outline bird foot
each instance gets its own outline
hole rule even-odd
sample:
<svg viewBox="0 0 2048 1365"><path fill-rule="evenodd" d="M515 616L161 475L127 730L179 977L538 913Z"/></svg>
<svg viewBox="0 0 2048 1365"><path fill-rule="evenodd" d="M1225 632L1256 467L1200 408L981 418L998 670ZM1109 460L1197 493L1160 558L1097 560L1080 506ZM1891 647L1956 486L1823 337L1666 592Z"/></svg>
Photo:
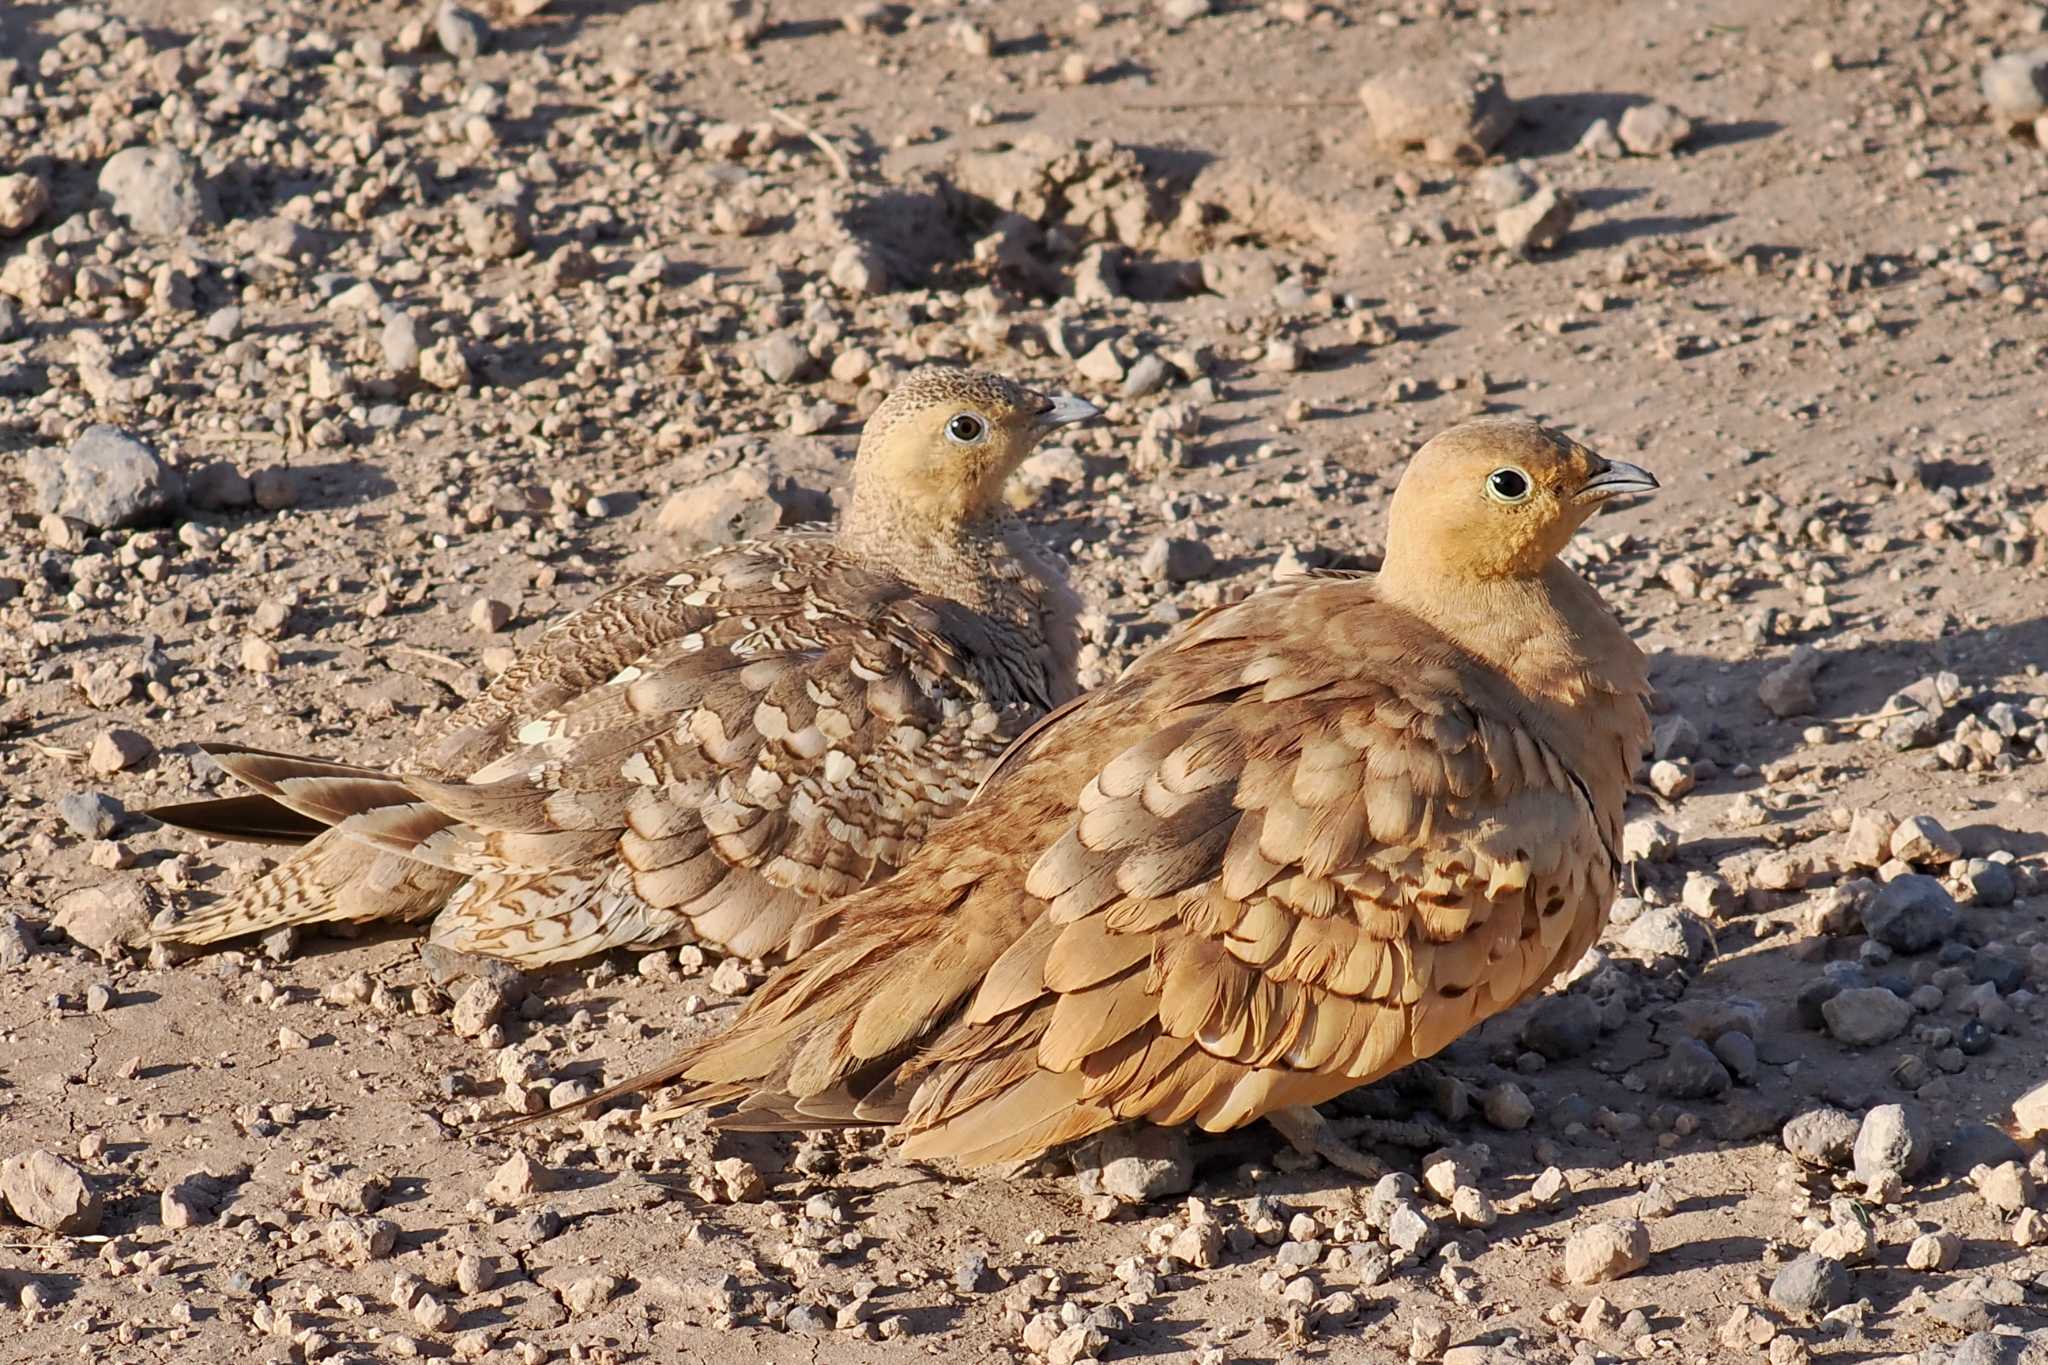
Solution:
<svg viewBox="0 0 2048 1365"><path fill-rule="evenodd" d="M1334 1167L1364 1179L1375 1180L1389 1173L1389 1168L1376 1158L1347 1142L1324 1116L1312 1106L1303 1105L1280 1109L1265 1115L1267 1122L1277 1129L1295 1150L1318 1157ZM1383 1121L1363 1120L1369 1126Z"/></svg>

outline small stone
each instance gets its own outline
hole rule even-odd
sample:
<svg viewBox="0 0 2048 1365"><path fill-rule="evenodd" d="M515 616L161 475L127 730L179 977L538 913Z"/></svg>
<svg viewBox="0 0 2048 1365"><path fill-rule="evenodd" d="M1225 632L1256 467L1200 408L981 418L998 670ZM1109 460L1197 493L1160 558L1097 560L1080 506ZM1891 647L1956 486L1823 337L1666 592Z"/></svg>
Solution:
<svg viewBox="0 0 2048 1365"><path fill-rule="evenodd" d="M135 767L147 761L155 752L153 744L143 735L127 729L115 729L102 732L96 736L88 756L88 766L98 773L109 775Z"/></svg>
<svg viewBox="0 0 2048 1365"><path fill-rule="evenodd" d="M1526 257L1536 252L1552 250L1561 242L1574 221L1578 206L1576 197L1569 192L1546 186L1528 198L1498 211L1495 222L1496 233L1504 248L1518 256Z"/></svg>
<svg viewBox="0 0 2048 1365"><path fill-rule="evenodd" d="M1912 1021L1913 1009L1909 1003L1889 990L1878 986L1844 989L1824 1002L1821 1007L1828 1033L1839 1041L1854 1047L1874 1046L1898 1037Z"/></svg>
<svg viewBox="0 0 2048 1365"><path fill-rule="evenodd" d="M72 833L88 839L105 839L114 834L126 818L126 811L119 801L105 793L77 792L66 795L58 803L58 814Z"/></svg>
<svg viewBox="0 0 2048 1365"><path fill-rule="evenodd" d="M160 1197L160 1221L167 1230L181 1230L201 1225L214 1217L223 1196L221 1182L203 1172L195 1172L184 1177L165 1188Z"/></svg>
<svg viewBox="0 0 2048 1365"><path fill-rule="evenodd" d="M1692 791L1697 786L1697 778L1690 765L1680 761L1666 759L1654 762L1650 768L1649 781L1653 790L1668 800L1674 800Z"/></svg>
<svg viewBox="0 0 2048 1365"><path fill-rule="evenodd" d="M497 197L464 201L458 209L458 221L464 240L472 254L483 260L505 260L525 252L530 244L530 229L525 211L516 201Z"/></svg>
<svg viewBox="0 0 2048 1365"><path fill-rule="evenodd" d="M83 1173L70 1162L43 1149L33 1149L0 1162L0 1201L21 1221L35 1227L69 1236L93 1234L99 1224L102 1210L101 1199Z"/></svg>
<svg viewBox="0 0 2048 1365"><path fill-rule="evenodd" d="M322 1245L328 1256L339 1264L350 1266L363 1264L389 1256L396 1247L399 1230L395 1222L382 1218L339 1214L330 1219L321 1230Z"/></svg>
<svg viewBox="0 0 2048 1365"><path fill-rule="evenodd" d="M1773 715L1783 718L1810 713L1816 709L1818 702L1813 683L1824 657L1809 646L1799 646L1784 664L1766 673L1758 685L1758 698Z"/></svg>
<svg viewBox="0 0 2048 1365"><path fill-rule="evenodd" d="M505 630L515 615L513 606L500 599L489 597L476 599L470 610L469 618L472 629L481 634L496 634Z"/></svg>
<svg viewBox="0 0 2048 1365"><path fill-rule="evenodd" d="M2025 1167L2015 1161L2007 1161L1994 1166L1980 1166L1970 1173L1971 1181L1984 1201L1996 1212L2009 1215L2031 1206L2035 1193L2034 1184Z"/></svg>
<svg viewBox="0 0 2048 1365"><path fill-rule="evenodd" d="M485 1187L485 1196L497 1203L512 1204L529 1199L552 1188L552 1175L524 1153L514 1153L494 1174Z"/></svg>
<svg viewBox="0 0 2048 1365"><path fill-rule="evenodd" d="M20 236L48 211L50 201L48 186L41 176L33 173L17 173L0 176L0 237Z"/></svg>
<svg viewBox="0 0 2048 1365"><path fill-rule="evenodd" d="M221 222L221 211L213 188L190 159L175 148L135 146L113 155L102 167L98 180L98 191L110 201L114 212L139 233L152 236L179 236Z"/></svg>
<svg viewBox="0 0 2048 1365"><path fill-rule="evenodd" d="M153 918L162 905L160 894L147 885L127 879L119 879L69 892L56 900L52 926L105 960L122 957L125 949L147 943Z"/></svg>
<svg viewBox="0 0 2048 1365"><path fill-rule="evenodd" d="M1781 1134L1783 1144L1788 1152L1803 1163L1818 1167L1846 1169L1850 1164L1861 1124L1853 1115L1834 1107L1824 1107L1802 1112L1787 1122Z"/></svg>
<svg viewBox="0 0 2048 1365"><path fill-rule="evenodd" d="M599 1274L576 1278L561 1291L562 1303L574 1314L580 1315L592 1312L617 1294L623 1283L619 1277L609 1274Z"/></svg>
<svg viewBox="0 0 2048 1365"><path fill-rule="evenodd" d="M1945 865L1961 856L1960 840L1931 816L1920 815L1908 818L1896 827L1891 838L1891 855L1913 866Z"/></svg>
<svg viewBox="0 0 2048 1365"><path fill-rule="evenodd" d="M239 661L246 671L262 676L275 673L281 665L281 654L274 644L252 633L243 637L239 651Z"/></svg>
<svg viewBox="0 0 2048 1365"><path fill-rule="evenodd" d="M2032 1137L2048 1132L2048 1082L2044 1082L2028 1091L2013 1102L2012 1107L2014 1126L2022 1137Z"/></svg>
<svg viewBox="0 0 2048 1365"><path fill-rule="evenodd" d="M1695 1038L1686 1037L1678 1040L1657 1070L1655 1084L1660 1094L1677 1099L1694 1099L1707 1098L1724 1093L1732 1083L1728 1070L1708 1046Z"/></svg>
<svg viewBox="0 0 2048 1365"><path fill-rule="evenodd" d="M380 347L387 369L394 374L403 375L414 373L419 368L421 352L416 323L408 314L395 310L386 317L380 332Z"/></svg>
<svg viewBox="0 0 2048 1365"><path fill-rule="evenodd" d="M893 285L892 273L886 262L876 250L863 244L848 244L835 255L828 269L827 278L836 287L853 297L870 297L886 293Z"/></svg>
<svg viewBox="0 0 2048 1365"><path fill-rule="evenodd" d="M1104 1193L1125 1204L1140 1204L1184 1193L1193 1186L1194 1166L1186 1134L1183 1129L1142 1125L1108 1134L1076 1157L1076 1169L1081 1178L1082 1194Z"/></svg>
<svg viewBox="0 0 2048 1365"><path fill-rule="evenodd" d="M1668 825L1655 819L1643 818L1630 821L1624 826L1622 844L1623 861L1670 862L1676 855L1681 841L1677 832Z"/></svg>
<svg viewBox="0 0 2048 1365"><path fill-rule="evenodd" d="M477 57L489 46L492 37L490 26L480 15L451 3L444 3L435 14L433 31L442 50L459 63L465 63Z"/></svg>
<svg viewBox="0 0 2048 1365"><path fill-rule="evenodd" d="M452 336L441 339L418 354L418 372L422 381L434 387L446 390L453 390L467 387L471 381L471 365L459 340Z"/></svg>
<svg viewBox="0 0 2048 1365"><path fill-rule="evenodd" d="M762 339L752 350L752 359L757 371L771 383L782 384L791 382L809 366L811 359L809 353L797 339L785 332L778 332Z"/></svg>
<svg viewBox="0 0 2048 1365"><path fill-rule="evenodd" d="M1521 1131L1534 1119L1535 1106L1526 1092L1513 1082L1503 1082L1488 1089L1481 1106L1481 1112L1489 1124L1505 1131Z"/></svg>
<svg viewBox="0 0 2048 1365"><path fill-rule="evenodd" d="M1890 858L1890 847L1896 823L1889 814L1880 810L1860 809L1852 813L1850 826L1844 842L1843 859L1852 866L1860 868L1878 868Z"/></svg>
<svg viewBox="0 0 2048 1365"><path fill-rule="evenodd" d="M757 1168L743 1158L734 1157L720 1160L714 1164L713 1171L721 1186L725 1201L735 1203L758 1202L766 1197L767 1187Z"/></svg>
<svg viewBox="0 0 2048 1365"><path fill-rule="evenodd" d="M1139 572L1152 583L1178 585L1205 579L1215 569L1214 553L1202 542L1188 538L1162 535L1151 541L1139 557Z"/></svg>
<svg viewBox="0 0 2048 1365"><path fill-rule="evenodd" d="M1666 906L1644 912L1626 926L1620 938L1621 946L1633 953L1649 958L1666 957L1687 961L1698 961L1706 956L1711 940L1704 925L1696 917L1677 907Z"/></svg>
<svg viewBox="0 0 2048 1365"><path fill-rule="evenodd" d="M1687 875L1681 891L1680 902L1684 909L1704 919L1718 919L1730 914L1737 908L1739 899L1733 888L1724 878L1712 873L1691 870Z"/></svg>
<svg viewBox="0 0 2048 1365"><path fill-rule="evenodd" d="M1500 163L1484 167L1474 173L1470 182L1472 189L1496 210L1506 209L1527 200L1536 193L1539 187L1537 180L1519 165L1512 163Z"/></svg>
<svg viewBox="0 0 2048 1365"><path fill-rule="evenodd" d="M1446 65L1424 68L1404 66L1366 81L1359 92L1376 141L1389 149L1418 150L1429 160L1442 163L1480 162L1506 135L1515 122L1515 112L1499 76Z"/></svg>
<svg viewBox="0 0 2048 1365"><path fill-rule="evenodd" d="M1673 106L1655 101L1631 107L1622 113L1617 130L1620 142L1632 154L1643 156L1659 156L1668 155L1689 140L1695 131L1693 121Z"/></svg>
<svg viewBox="0 0 2048 1365"><path fill-rule="evenodd" d="M1598 1008L1581 993L1545 996L1530 1012L1521 1030L1521 1044L1550 1061L1562 1061L1585 1055L1598 1041L1601 1015Z"/></svg>
<svg viewBox="0 0 2048 1365"><path fill-rule="evenodd" d="M1917 1236L1908 1248L1906 1263L1909 1269L1921 1271L1945 1271L1953 1269L1959 1260L1962 1248L1961 1239L1952 1233L1942 1230Z"/></svg>
<svg viewBox="0 0 2048 1365"><path fill-rule="evenodd" d="M1880 888L1861 912L1864 929L1873 940L1896 951L1911 954L1925 952L1950 940L1960 930L1962 917L1957 904L1940 881L1926 875L1908 874L1895 877Z"/></svg>
<svg viewBox="0 0 2048 1365"><path fill-rule="evenodd" d="M1816 1318L1847 1302L1851 1288L1849 1272L1837 1261L1809 1252L1798 1256L1781 1268L1771 1283L1769 1294L1772 1303L1787 1312Z"/></svg>
<svg viewBox="0 0 2048 1365"><path fill-rule="evenodd" d="M1618 159L1625 155L1625 149L1616 134L1612 123L1604 118L1597 118L1589 125L1573 149L1576 156L1592 159Z"/></svg>
<svg viewBox="0 0 2048 1365"><path fill-rule="evenodd" d="M1980 89L1993 122L2008 128L2030 123L2048 114L2048 47L2022 52L2005 54L1988 61L1980 74Z"/></svg>
<svg viewBox="0 0 2048 1365"><path fill-rule="evenodd" d="M1565 1276L1570 1283L1584 1285L1607 1282L1627 1275L1646 1266L1650 1255L1650 1238L1646 1226L1636 1218L1597 1222L1574 1230L1566 1240L1564 1251Z"/></svg>
<svg viewBox="0 0 2048 1365"><path fill-rule="evenodd" d="M1853 1168L1856 1176L1867 1183L1889 1173L1904 1181L1918 1173L1932 1155L1932 1141L1916 1115L1898 1103L1874 1107L1865 1115L1853 1149Z"/></svg>
<svg viewBox="0 0 2048 1365"><path fill-rule="evenodd" d="M63 454L46 449L30 452L25 472L35 491L35 510L79 521L96 530L163 524L184 505L185 484L178 472L166 465L147 444L115 426L88 426Z"/></svg>

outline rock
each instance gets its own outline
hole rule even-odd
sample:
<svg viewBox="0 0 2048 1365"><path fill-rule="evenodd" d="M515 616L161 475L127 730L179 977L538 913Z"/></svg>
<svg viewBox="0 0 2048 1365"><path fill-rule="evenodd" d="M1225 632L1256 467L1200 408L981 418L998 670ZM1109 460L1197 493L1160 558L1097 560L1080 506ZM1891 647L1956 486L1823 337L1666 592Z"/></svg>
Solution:
<svg viewBox="0 0 2048 1365"><path fill-rule="evenodd" d="M1852 866L1860 868L1878 868L1889 859L1892 836L1897 824L1888 813L1881 810L1861 809L1852 813L1850 826L1844 842L1843 859Z"/></svg>
<svg viewBox="0 0 2048 1365"><path fill-rule="evenodd" d="M384 320L379 337L380 347L386 367L394 374L403 375L414 373L419 369L421 353L417 327L413 319L403 311L393 310Z"/></svg>
<svg viewBox="0 0 2048 1365"><path fill-rule="evenodd" d="M1515 122L1514 110L1499 76L1447 65L1430 68L1403 68L1365 81L1359 95L1369 118L1373 137L1384 148L1421 151L1428 160L1442 163L1479 162L1504 138Z"/></svg>
<svg viewBox="0 0 2048 1365"><path fill-rule="evenodd" d="M1684 909L1706 920L1717 919L1732 913L1738 908L1739 899L1732 886L1723 878L1713 873L1694 871L1688 873L1681 890L1680 901Z"/></svg>
<svg viewBox="0 0 2048 1365"><path fill-rule="evenodd" d="M396 1246L399 1227L389 1219L341 1214L331 1218L321 1230L323 1248L330 1259L344 1266L360 1265L389 1256Z"/></svg>
<svg viewBox="0 0 2048 1365"><path fill-rule="evenodd" d="M1895 951L1912 954L1928 951L1951 939L1961 927L1961 912L1941 881L1921 874L1904 874L1884 884L1860 912L1865 932L1874 940Z"/></svg>
<svg viewBox="0 0 2048 1365"><path fill-rule="evenodd" d="M786 332L778 332L765 337L754 346L751 357L756 370L771 383L782 384L795 380L810 364L811 357L801 342Z"/></svg>
<svg viewBox="0 0 2048 1365"><path fill-rule="evenodd" d="M1495 221L1496 233L1503 246L1516 255L1526 257L1536 252L1554 249L1569 230L1577 212L1577 200L1570 192L1545 186L1528 198L1499 211Z"/></svg>
<svg viewBox="0 0 2048 1365"><path fill-rule="evenodd" d="M1980 88L1992 121L2008 128L2030 123L2048 113L2048 47L2003 55L1986 63L1980 75Z"/></svg>
<svg viewBox="0 0 2048 1365"><path fill-rule="evenodd" d="M1733 1084L1728 1071L1707 1045L1688 1036L1676 1042L1662 1064L1657 1067L1655 1083L1660 1094L1677 1099L1696 1099L1712 1097L1725 1091Z"/></svg>
<svg viewBox="0 0 2048 1365"><path fill-rule="evenodd" d="M1809 1252L1787 1263L1774 1277L1768 1294L1772 1303L1786 1312L1813 1317L1821 1316L1847 1301L1851 1287L1849 1271L1837 1261Z"/></svg>
<svg viewBox="0 0 2048 1365"><path fill-rule="evenodd" d="M444 3L435 14L434 29L436 39L442 50L459 63L466 63L481 54L490 45L492 34L489 24L478 14L451 3Z"/></svg>
<svg viewBox="0 0 2048 1365"><path fill-rule="evenodd" d="M1993 859L1972 858L1963 862L1958 873L1951 864L1951 871L1966 889L1970 905L1988 907L2009 906L2018 896L2018 882L2010 865Z"/></svg>
<svg viewBox="0 0 2048 1365"><path fill-rule="evenodd" d="M1647 1265L1650 1253L1650 1238L1646 1226L1636 1218L1596 1222L1575 1230L1567 1238L1564 1249L1565 1276L1570 1283L1584 1285L1607 1282L1627 1275Z"/></svg>
<svg viewBox="0 0 2048 1365"><path fill-rule="evenodd" d="M132 730L117 728L101 732L96 736L88 755L88 766L98 773L108 775L136 767L151 757L155 752L153 744L144 736Z"/></svg>
<svg viewBox="0 0 2048 1365"><path fill-rule="evenodd" d="M783 477L770 478L743 464L711 476L668 497L657 514L657 528L676 539L681 549L699 549L758 537L778 528L829 517L829 502L811 490Z"/></svg>
<svg viewBox="0 0 2048 1365"><path fill-rule="evenodd" d="M31 1226L69 1236L89 1235L97 1229L102 1214L101 1199L85 1176L74 1164L45 1150L34 1149L7 1159L0 1167L0 1203L9 1208L17 1219Z"/></svg>
<svg viewBox="0 0 2048 1365"><path fill-rule="evenodd" d="M1470 182L1471 188L1496 210L1503 210L1523 202L1535 194L1540 186L1537 180L1519 165L1514 163L1502 163L1484 167L1473 174Z"/></svg>
<svg viewBox="0 0 2048 1365"><path fill-rule="evenodd" d="M37 949L37 937L26 920L11 911L0 911L0 968L18 966L27 962Z"/></svg>
<svg viewBox="0 0 2048 1365"><path fill-rule="evenodd" d="M2011 1215L2031 1206L2035 1195L2034 1184L2025 1167L2017 1161L2008 1160L1995 1166L1980 1166L1970 1171L1970 1180L1987 1205L1998 1214Z"/></svg>
<svg viewBox="0 0 2048 1365"><path fill-rule="evenodd" d="M843 247L834 257L828 269L827 278L834 286L855 297L869 297L886 293L894 284L891 270L879 252L866 244L855 243Z"/></svg>
<svg viewBox="0 0 2048 1365"><path fill-rule="evenodd" d="M48 211L50 201L48 186L39 174L17 173L0 176L0 238L21 235Z"/></svg>
<svg viewBox="0 0 2048 1365"><path fill-rule="evenodd" d="M249 479L228 460L211 461L195 470L187 477L187 502L194 508L211 511L231 511L245 509L254 503Z"/></svg>
<svg viewBox="0 0 2048 1365"><path fill-rule="evenodd" d="M1082 1195L1106 1194L1125 1204L1140 1204L1187 1192L1193 1185L1194 1167L1185 1130L1146 1124L1113 1132L1075 1156L1075 1162Z"/></svg>
<svg viewBox="0 0 2048 1365"><path fill-rule="evenodd" d="M1151 583L1177 585L1204 579L1213 571L1215 564L1213 552L1202 542L1182 537L1162 535L1153 539L1142 553L1139 560L1139 572Z"/></svg>
<svg viewBox="0 0 2048 1365"><path fill-rule="evenodd" d="M86 839L102 839L110 837L119 830L128 816L121 802L107 794L94 792L77 792L66 795L58 803L58 814L72 832Z"/></svg>
<svg viewBox="0 0 2048 1365"><path fill-rule="evenodd" d="M485 1196L497 1203L510 1204L521 1202L553 1188L552 1173L537 1164L524 1153L514 1153L493 1175L485 1188Z"/></svg>
<svg viewBox="0 0 2048 1365"><path fill-rule="evenodd" d="M1622 842L1622 856L1625 861L1667 862L1676 856L1680 842L1679 833L1663 822L1649 818L1640 818L1629 822L1624 826Z"/></svg>
<svg viewBox="0 0 2048 1365"><path fill-rule="evenodd" d="M1705 927L1696 917L1677 907L1661 907L1641 914L1623 930L1620 940L1621 946L1645 957L1669 957L1691 962L1704 958L1710 945L1710 939Z"/></svg>
<svg viewBox="0 0 2048 1365"><path fill-rule="evenodd" d="M1593 159L1618 159L1625 155L1625 150L1612 125L1605 117L1594 120L1586 129L1574 147L1574 152L1577 156Z"/></svg>
<svg viewBox="0 0 2048 1365"><path fill-rule="evenodd" d="M1953 1269L1959 1260L1962 1247L1961 1239L1952 1233L1943 1230L1917 1236L1909 1247L1906 1260L1907 1268L1922 1271L1945 1271Z"/></svg>
<svg viewBox="0 0 2048 1365"><path fill-rule="evenodd" d="M1774 716L1785 718L1813 712L1818 704L1813 682L1824 660L1818 652L1809 646L1799 646L1784 664L1766 673L1757 686L1759 699Z"/></svg>
<svg viewBox="0 0 2048 1365"><path fill-rule="evenodd" d="M1879 987L1861 987L1842 990L1824 1002L1821 1008L1827 1031L1839 1041L1853 1047L1868 1047L1887 1042L1903 1033L1912 1019L1913 1009L1909 1003L1889 990Z"/></svg>
<svg viewBox="0 0 2048 1365"><path fill-rule="evenodd" d="M2042 1082L2012 1102L2014 1125L2022 1137L2031 1137L2048 1132L2048 1082Z"/></svg>
<svg viewBox="0 0 2048 1365"><path fill-rule="evenodd" d="M1838 1108L1824 1107L1801 1112L1786 1123L1781 1134L1783 1144L1788 1152L1803 1163L1818 1167L1845 1169L1850 1165L1856 1140L1860 1132L1860 1123L1854 1116Z"/></svg>
<svg viewBox="0 0 2048 1365"><path fill-rule="evenodd" d="M162 904L160 896L153 888L131 880L121 879L72 891L56 900L52 925L103 959L119 956L124 948L140 946L147 942L151 923Z"/></svg>
<svg viewBox="0 0 2048 1365"><path fill-rule="evenodd" d="M483 260L505 260L525 252L530 247L530 229L526 212L517 201L501 197L463 201L458 210L458 223L465 243L472 254Z"/></svg>
<svg viewBox="0 0 2048 1365"><path fill-rule="evenodd" d="M454 390L467 387L471 380L471 368L469 360L459 340L452 336L441 339L418 354L418 373L421 380L431 386L445 390Z"/></svg>
<svg viewBox="0 0 2048 1365"><path fill-rule="evenodd" d="M213 1219L224 1196L223 1180L206 1172L193 1172L166 1187L160 1195L160 1221L167 1230L180 1230L197 1226Z"/></svg>
<svg viewBox="0 0 2048 1365"><path fill-rule="evenodd" d="M1693 121L1674 107L1659 101L1630 107L1622 114L1617 130L1620 142L1629 153L1642 156L1659 156L1668 155L1689 140L1695 131Z"/></svg>
<svg viewBox="0 0 2048 1365"><path fill-rule="evenodd" d="M96 424L83 430L65 453L43 448L30 453L25 473L34 488L36 511L77 520L96 530L153 525L169 521L184 503L186 485L177 471L167 466L147 444L117 427Z"/></svg>
<svg viewBox="0 0 2048 1365"><path fill-rule="evenodd" d="M1899 824L1892 833L1890 847L1891 855L1914 866L1940 865L1945 866L1962 855L1960 840L1931 816L1920 815L1911 817Z"/></svg>
<svg viewBox="0 0 2048 1365"><path fill-rule="evenodd" d="M1933 1143L1918 1115L1899 1103L1874 1107L1864 1117L1853 1150L1853 1170L1858 1179L1869 1182L1891 1174L1905 1181L1920 1171L1932 1155Z"/></svg>
<svg viewBox="0 0 2048 1365"><path fill-rule="evenodd" d="M98 181L99 192L111 201L112 210L136 231L150 236L178 236L221 222L221 213L214 190L191 160L175 148L139 146L115 154L103 165Z"/></svg>
<svg viewBox="0 0 2048 1365"><path fill-rule="evenodd" d="M1503 1082L1487 1090L1480 1110L1489 1124L1505 1131L1518 1131L1527 1127L1534 1117L1535 1109L1533 1102L1521 1087L1512 1082Z"/></svg>
<svg viewBox="0 0 2048 1365"><path fill-rule="evenodd" d="M1600 1010L1582 994L1547 996L1538 1002L1523 1025L1520 1037L1522 1046L1552 1061L1568 1060L1589 1053L1599 1038Z"/></svg>

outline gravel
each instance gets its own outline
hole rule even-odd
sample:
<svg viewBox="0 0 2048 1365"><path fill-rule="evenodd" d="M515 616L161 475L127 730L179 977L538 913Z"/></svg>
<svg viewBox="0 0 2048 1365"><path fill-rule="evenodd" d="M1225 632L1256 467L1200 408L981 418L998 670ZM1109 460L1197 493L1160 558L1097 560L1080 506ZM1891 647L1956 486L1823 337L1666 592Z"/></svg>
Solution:
<svg viewBox="0 0 2048 1365"><path fill-rule="evenodd" d="M110 202L113 212L139 233L165 237L181 236L221 222L221 211L215 191L191 159L176 148L141 146L119 152L105 162L98 178L98 189Z"/></svg>

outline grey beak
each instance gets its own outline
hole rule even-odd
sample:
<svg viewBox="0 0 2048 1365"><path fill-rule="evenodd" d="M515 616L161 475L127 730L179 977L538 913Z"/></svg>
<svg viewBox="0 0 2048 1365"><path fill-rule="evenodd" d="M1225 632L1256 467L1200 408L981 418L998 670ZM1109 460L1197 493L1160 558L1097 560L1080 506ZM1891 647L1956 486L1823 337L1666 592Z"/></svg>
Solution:
<svg viewBox="0 0 2048 1365"><path fill-rule="evenodd" d="M1605 469L1593 476L1582 488L1581 497L1589 500L1602 501L1614 497L1655 491L1661 487L1657 478L1647 470L1633 464L1619 461L1610 461Z"/></svg>
<svg viewBox="0 0 2048 1365"><path fill-rule="evenodd" d="M1067 393L1050 395L1048 408L1035 419L1035 425L1042 431L1065 425L1086 421L1101 414L1100 408L1079 396Z"/></svg>

